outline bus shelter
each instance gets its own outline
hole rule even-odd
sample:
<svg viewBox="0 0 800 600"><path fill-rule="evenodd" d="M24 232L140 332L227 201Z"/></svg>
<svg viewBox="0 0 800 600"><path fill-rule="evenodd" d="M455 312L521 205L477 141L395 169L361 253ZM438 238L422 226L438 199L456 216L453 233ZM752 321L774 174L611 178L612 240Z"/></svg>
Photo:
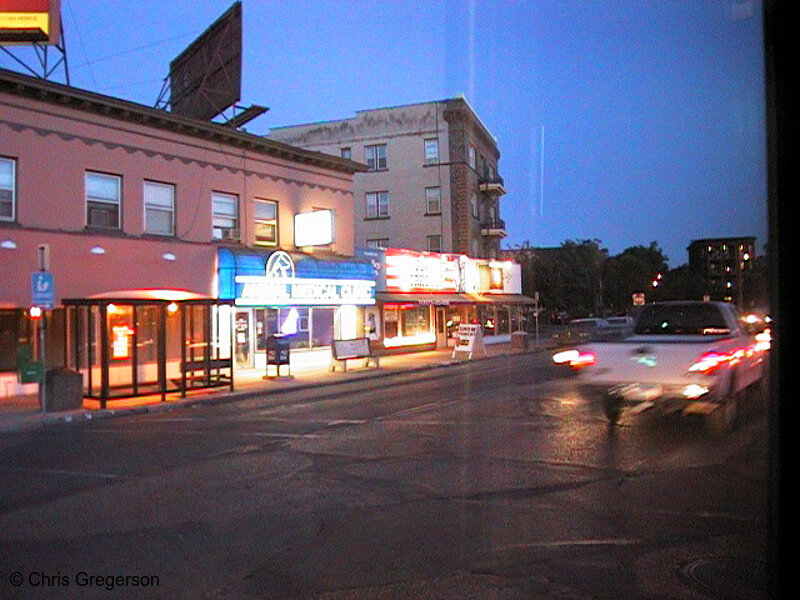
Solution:
<svg viewBox="0 0 800 600"><path fill-rule="evenodd" d="M180 290L134 290L97 295L82 299L64 299L66 329L64 354L66 368L82 373L84 398L98 400L103 409L109 400L159 394L163 403L168 393L179 393L182 398L190 391L207 388L228 386L233 391L234 382L232 358L231 302Z"/></svg>

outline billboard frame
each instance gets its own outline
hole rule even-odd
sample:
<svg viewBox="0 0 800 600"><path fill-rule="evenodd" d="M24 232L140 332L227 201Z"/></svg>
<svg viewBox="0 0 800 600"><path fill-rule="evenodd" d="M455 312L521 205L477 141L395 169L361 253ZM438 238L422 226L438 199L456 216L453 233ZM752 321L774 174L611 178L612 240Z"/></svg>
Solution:
<svg viewBox="0 0 800 600"><path fill-rule="evenodd" d="M171 112L185 116L205 120L210 120L238 102L241 96L242 42L242 0L238 0L170 63L169 79Z"/></svg>

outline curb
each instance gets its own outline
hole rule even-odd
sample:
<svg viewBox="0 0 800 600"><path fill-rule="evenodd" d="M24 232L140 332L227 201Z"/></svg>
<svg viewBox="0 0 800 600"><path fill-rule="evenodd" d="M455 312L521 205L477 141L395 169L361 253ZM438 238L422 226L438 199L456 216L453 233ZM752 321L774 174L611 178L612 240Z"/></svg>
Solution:
<svg viewBox="0 0 800 600"><path fill-rule="evenodd" d="M547 348L537 348L532 350L525 350L458 361L452 360L430 365L414 366L394 370L372 371L368 374L358 375L337 381L316 381L270 390L261 389L239 390L216 393L191 398L127 408L85 409L60 413L34 413L6 423L0 415L0 435L50 429L94 421L120 417L160 413L193 406L224 404L249 399L268 393L273 396L311 389L382 379L405 374L439 370L450 367L465 366L479 362L501 359L505 357L539 353L551 350Z"/></svg>

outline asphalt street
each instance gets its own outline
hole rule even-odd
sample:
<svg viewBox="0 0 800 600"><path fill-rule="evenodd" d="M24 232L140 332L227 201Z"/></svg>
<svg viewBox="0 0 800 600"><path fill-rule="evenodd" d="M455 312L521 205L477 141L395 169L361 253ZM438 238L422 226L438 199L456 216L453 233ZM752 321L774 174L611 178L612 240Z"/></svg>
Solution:
<svg viewBox="0 0 800 600"><path fill-rule="evenodd" d="M548 362L546 354L518 354L452 367L222 403L0 435L0 597L6 598L381 599L559 599L608 598L681 600L766 598L767 419L764 406L756 401L743 412L739 428L729 436L712 436L700 420L641 413L609 428L599 408L579 396L573 378Z"/></svg>

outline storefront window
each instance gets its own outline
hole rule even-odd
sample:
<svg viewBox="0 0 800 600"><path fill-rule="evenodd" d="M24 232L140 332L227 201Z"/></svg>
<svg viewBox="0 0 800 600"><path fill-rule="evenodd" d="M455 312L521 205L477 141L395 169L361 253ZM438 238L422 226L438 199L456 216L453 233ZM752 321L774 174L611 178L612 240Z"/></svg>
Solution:
<svg viewBox="0 0 800 600"><path fill-rule="evenodd" d="M273 309L255 309L255 346L257 352L266 352L266 343L267 337L278 332L277 310Z"/></svg>
<svg viewBox="0 0 800 600"><path fill-rule="evenodd" d="M399 308L395 307L386 307L384 313L384 338L395 338L398 336L399 312Z"/></svg>
<svg viewBox="0 0 800 600"><path fill-rule="evenodd" d="M291 348L312 348L331 345L333 338L334 309L323 307L288 307L286 308L273 308L255 309L255 346L257 352L266 352L266 339L271 335L278 334L290 335Z"/></svg>
<svg viewBox="0 0 800 600"><path fill-rule="evenodd" d="M491 305L479 305L477 308L478 319L479 323L483 328L483 336L496 335L496 322L495 307Z"/></svg>
<svg viewBox="0 0 800 600"><path fill-rule="evenodd" d="M426 333L431 330L430 321L430 309L426 306L418 307L405 309L402 313L403 329L403 335L407 337Z"/></svg>
<svg viewBox="0 0 800 600"><path fill-rule="evenodd" d="M498 306L496 309L497 319L497 323L496 334L501 335L510 333L510 319L509 310L508 306Z"/></svg>
<svg viewBox="0 0 800 600"><path fill-rule="evenodd" d="M330 346L334 338L334 308L313 308L309 310L311 314L310 321L310 334L312 341L313 347L326 346Z"/></svg>

